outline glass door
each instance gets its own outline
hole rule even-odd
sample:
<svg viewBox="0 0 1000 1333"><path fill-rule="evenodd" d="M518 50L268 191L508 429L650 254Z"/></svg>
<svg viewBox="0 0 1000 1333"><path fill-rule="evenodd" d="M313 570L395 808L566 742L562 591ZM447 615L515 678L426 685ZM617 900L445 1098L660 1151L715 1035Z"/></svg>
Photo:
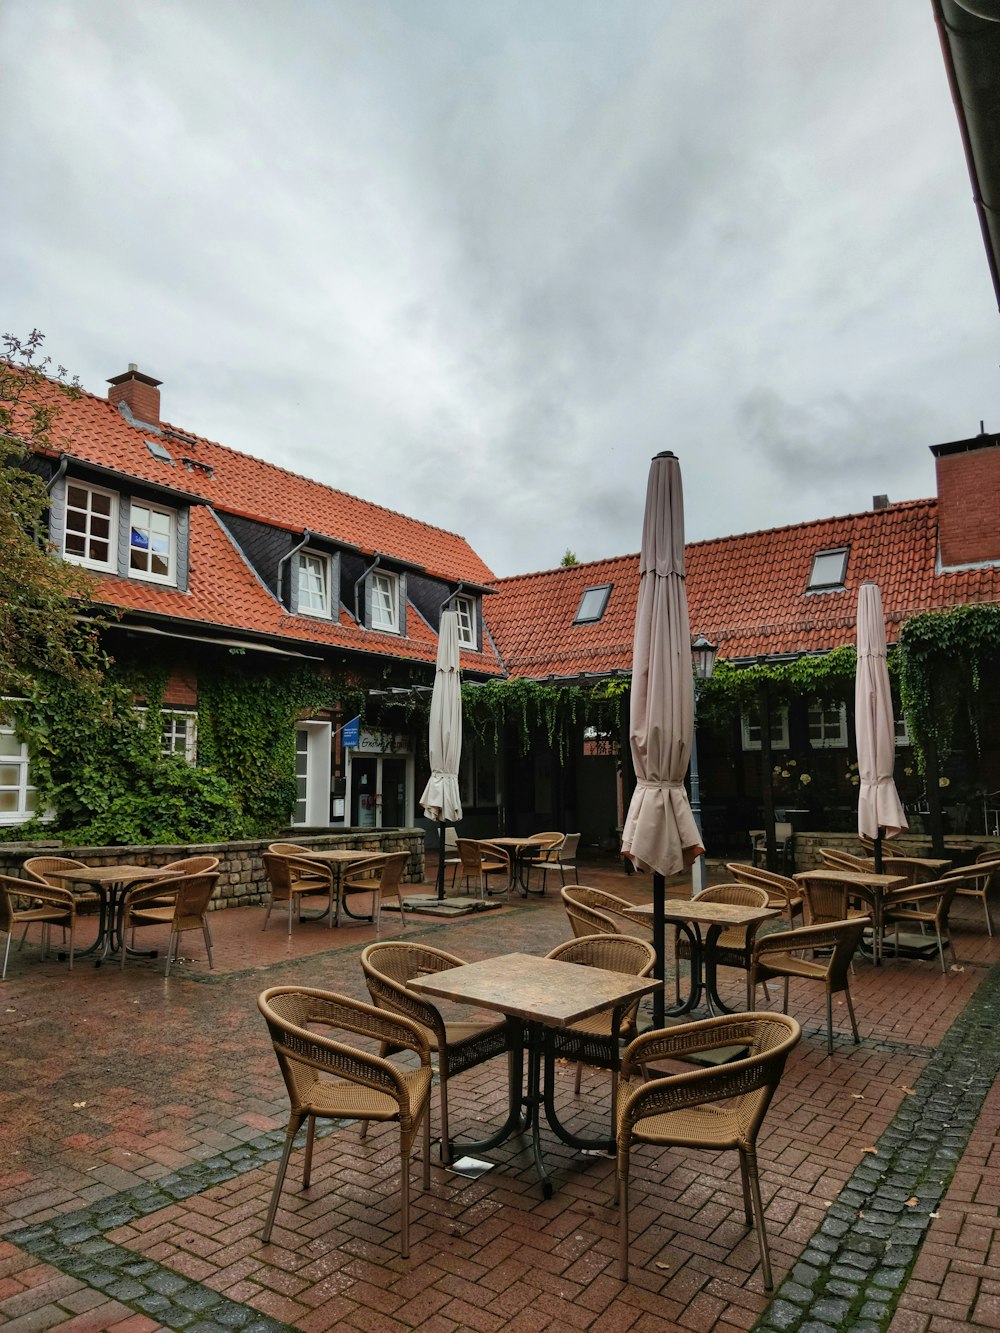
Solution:
<svg viewBox="0 0 1000 1333"><path fill-rule="evenodd" d="M353 751L349 762L350 824L358 828L406 827L412 823L413 755L387 754L359 754Z"/></svg>

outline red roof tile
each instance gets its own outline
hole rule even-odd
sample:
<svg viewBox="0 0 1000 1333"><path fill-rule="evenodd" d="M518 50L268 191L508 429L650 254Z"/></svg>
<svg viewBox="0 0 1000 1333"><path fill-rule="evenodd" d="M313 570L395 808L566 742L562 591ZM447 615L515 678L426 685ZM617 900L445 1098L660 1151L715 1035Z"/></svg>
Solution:
<svg viewBox="0 0 1000 1333"><path fill-rule="evenodd" d="M971 603L1000 601L1000 567L988 566L953 572L937 573L937 500L903 502L885 509L690 544L686 547L687 587L692 634L703 633L719 645L720 657L732 659L826 650L854 642L858 588L863 581L874 580L881 589L890 643L896 640L900 623L915 613ZM509 673L538 678L631 669L632 633L638 588L638 555L633 555L496 581L499 596L488 600L487 613L492 635ZM844 590L810 593L806 591L816 552L849 547ZM603 619L597 624L572 624L584 588L603 583L614 584Z"/></svg>

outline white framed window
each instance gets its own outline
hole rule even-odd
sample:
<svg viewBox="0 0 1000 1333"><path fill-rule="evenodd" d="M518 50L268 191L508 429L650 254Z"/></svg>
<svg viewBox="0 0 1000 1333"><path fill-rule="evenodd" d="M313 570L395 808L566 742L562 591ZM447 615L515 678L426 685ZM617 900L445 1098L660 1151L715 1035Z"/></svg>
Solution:
<svg viewBox="0 0 1000 1333"><path fill-rule="evenodd" d="M460 645L466 647L474 649L478 647L476 632L476 625L473 601L469 598L463 597L455 597L450 605L456 614L458 626L458 637Z"/></svg>
<svg viewBox="0 0 1000 1333"><path fill-rule="evenodd" d="M788 706L784 704L772 706L770 711L771 743L772 750L787 750L789 746ZM742 747L745 751L759 751L761 747L761 730L759 712L755 709L741 715Z"/></svg>
<svg viewBox="0 0 1000 1333"><path fill-rule="evenodd" d="M848 734L846 705L811 704L808 709L807 720L809 741L812 748L846 748L848 743Z"/></svg>
<svg viewBox="0 0 1000 1333"><path fill-rule="evenodd" d="M90 568L114 571L117 559L116 542L118 497L114 492L72 480L66 487L66 506L63 556L68 560Z"/></svg>
<svg viewBox="0 0 1000 1333"><path fill-rule="evenodd" d="M895 741L897 746L912 746L912 741L908 729L906 720L904 716L898 716L894 719Z"/></svg>
<svg viewBox="0 0 1000 1333"><path fill-rule="evenodd" d="M807 591L828 591L843 588L849 549L845 547L817 552L814 556Z"/></svg>
<svg viewBox="0 0 1000 1333"><path fill-rule="evenodd" d="M132 502L130 512L129 574L135 578L164 583L176 583L176 511L144 503Z"/></svg>
<svg viewBox="0 0 1000 1333"><path fill-rule="evenodd" d="M315 552L303 551L298 555L298 611L302 614L312 615L327 618L331 616L331 597L330 562L329 557Z"/></svg>
<svg viewBox="0 0 1000 1333"><path fill-rule="evenodd" d="M161 712L162 723L161 750L164 755L179 754L190 764L194 765L196 761L197 731L197 713L164 709Z"/></svg>
<svg viewBox="0 0 1000 1333"><path fill-rule="evenodd" d="M371 628L385 632L397 633L399 629L399 582L397 576L383 571L377 571L372 575Z"/></svg>
<svg viewBox="0 0 1000 1333"><path fill-rule="evenodd" d="M19 824L27 821L37 814L37 791L31 780L27 745L21 741L15 730L4 717L0 717L0 824Z"/></svg>

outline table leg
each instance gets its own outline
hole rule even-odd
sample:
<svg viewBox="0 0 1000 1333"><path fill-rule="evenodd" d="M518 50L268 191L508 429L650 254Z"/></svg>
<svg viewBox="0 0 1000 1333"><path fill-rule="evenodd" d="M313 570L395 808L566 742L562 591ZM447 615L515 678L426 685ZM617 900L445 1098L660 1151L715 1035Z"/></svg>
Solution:
<svg viewBox="0 0 1000 1333"><path fill-rule="evenodd" d="M704 978L704 953L700 933L696 923L676 921L673 923L677 934L684 933L687 937L691 956L690 961L690 991L687 999L679 1005L663 1009L666 1016L675 1017L689 1013L698 1006L705 985ZM660 1026L656 1019L656 999L658 994L662 1006L662 991L654 994L654 1026ZM658 964L659 970L654 973L662 982L664 971L662 960ZM680 964L675 951L675 967Z"/></svg>
<svg viewBox="0 0 1000 1333"><path fill-rule="evenodd" d="M512 1136L524 1133L530 1123L530 1114L525 1114L527 1100L523 1095L523 1056L525 1039L523 1027L519 1020L509 1019L511 1038L508 1069L508 1110L507 1119L497 1132L484 1140L473 1142L465 1142L449 1139L449 1158L454 1162L455 1156L468 1155L474 1156L498 1146Z"/></svg>

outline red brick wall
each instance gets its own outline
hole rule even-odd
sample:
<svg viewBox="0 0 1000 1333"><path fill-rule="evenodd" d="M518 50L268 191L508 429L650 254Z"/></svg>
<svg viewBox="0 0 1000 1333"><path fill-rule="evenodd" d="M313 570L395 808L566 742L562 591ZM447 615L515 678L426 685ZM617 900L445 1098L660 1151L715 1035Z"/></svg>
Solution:
<svg viewBox="0 0 1000 1333"><path fill-rule="evenodd" d="M163 698L163 705L170 707L195 708L198 702L197 679L193 672L178 670L173 670L170 675L164 689Z"/></svg>
<svg viewBox="0 0 1000 1333"><path fill-rule="evenodd" d="M126 402L132 413L138 420L151 424L160 424L160 392L159 388L142 382L138 379L132 378L120 384L110 386L108 394L109 401L116 405L122 400Z"/></svg>
<svg viewBox="0 0 1000 1333"><path fill-rule="evenodd" d="M1000 447L992 443L988 447L938 456L936 460L940 555L944 567L1000 560Z"/></svg>

